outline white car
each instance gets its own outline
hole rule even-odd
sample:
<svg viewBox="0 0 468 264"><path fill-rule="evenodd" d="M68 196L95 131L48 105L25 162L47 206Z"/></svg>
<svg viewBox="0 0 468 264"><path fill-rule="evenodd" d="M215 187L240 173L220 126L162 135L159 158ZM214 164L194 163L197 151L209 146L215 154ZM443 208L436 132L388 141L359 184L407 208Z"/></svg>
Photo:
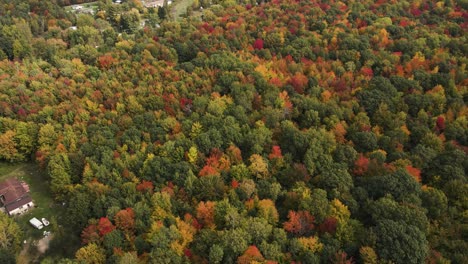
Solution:
<svg viewBox="0 0 468 264"><path fill-rule="evenodd" d="M44 225L44 226L48 226L50 224L48 220L46 218L42 218L41 220Z"/></svg>

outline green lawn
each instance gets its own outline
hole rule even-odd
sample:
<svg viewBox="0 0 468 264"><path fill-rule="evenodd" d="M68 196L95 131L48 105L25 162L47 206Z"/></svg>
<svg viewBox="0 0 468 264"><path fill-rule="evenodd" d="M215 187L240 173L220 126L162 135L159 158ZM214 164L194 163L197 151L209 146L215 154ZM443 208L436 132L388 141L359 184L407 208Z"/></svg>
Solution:
<svg viewBox="0 0 468 264"><path fill-rule="evenodd" d="M98 8L98 1L94 1L96 2L92 2L86 3L73 5L67 6L64 7L65 10L68 11L76 12L77 11L73 9L73 6L81 6L85 8L90 8L97 12Z"/></svg>
<svg viewBox="0 0 468 264"><path fill-rule="evenodd" d="M62 209L54 203L50 190L47 183L46 176L38 167L35 163L26 163L12 164L0 163L0 180L15 177L28 183L30 187L30 194L36 207L30 210L30 211L23 215L14 217L17 221L23 231L24 231L25 237L39 238L44 230L49 230L51 226L43 228L42 230L38 230L29 224L29 220L33 217L40 219L44 217L50 221L53 217L55 220Z"/></svg>
<svg viewBox="0 0 468 264"><path fill-rule="evenodd" d="M176 0L175 2L174 0L171 6L173 18L176 19L176 20L183 16L186 12L187 11L187 7L191 6L194 0Z"/></svg>
<svg viewBox="0 0 468 264"><path fill-rule="evenodd" d="M0 163L0 180L15 177L28 183L31 196L36 207L32 209L28 212L20 216L15 216L14 218L24 233L24 239L30 242L25 246L33 250L27 250L29 253L21 257L29 260L33 259L37 260L44 256L51 255L61 254L63 253L56 250L54 252L48 251L42 257L36 250L34 252L35 246L31 246L31 242L36 241L43 237L43 231L52 231L53 234L56 228L63 222L62 217L64 214L64 208L59 204L55 203L49 188L47 180L47 176L35 163L22 163L16 164ZM50 225L39 230L33 227L29 222L29 220L34 217L40 219L44 217L50 222ZM66 242L68 248L75 248L77 243L75 238L73 238L71 232L65 231L66 234L70 233L70 238Z"/></svg>
<svg viewBox="0 0 468 264"><path fill-rule="evenodd" d="M8 178L10 173L11 173L17 169L21 168L24 164L20 163L12 163L0 162L0 181L2 181L7 178Z"/></svg>
<svg viewBox="0 0 468 264"><path fill-rule="evenodd" d="M57 214L61 211L54 202L44 174L35 164L26 164L20 171L24 175L18 177L28 183L30 187L30 193L35 204L36 208L18 218L18 221L25 232L25 234L29 234L29 236L36 237L41 236L44 230L50 231L51 226L43 228L41 231L34 228L29 224L29 220L33 217L40 219L44 217L51 221L52 218L57 218Z"/></svg>

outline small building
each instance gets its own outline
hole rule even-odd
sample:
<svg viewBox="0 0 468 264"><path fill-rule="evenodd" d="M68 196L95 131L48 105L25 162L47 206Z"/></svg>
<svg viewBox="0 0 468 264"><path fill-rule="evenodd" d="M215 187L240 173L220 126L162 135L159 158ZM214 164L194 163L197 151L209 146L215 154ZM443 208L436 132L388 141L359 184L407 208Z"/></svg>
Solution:
<svg viewBox="0 0 468 264"><path fill-rule="evenodd" d="M80 8L82 9L76 10L77 15L78 14L83 14L94 15L95 12L94 9L86 7L84 8Z"/></svg>
<svg viewBox="0 0 468 264"><path fill-rule="evenodd" d="M42 222L38 219L37 218L33 218L28 221L32 224L30 225L32 225L36 228L38 229L42 229L44 226Z"/></svg>
<svg viewBox="0 0 468 264"><path fill-rule="evenodd" d="M146 1L142 1L144 7L148 8L152 8L163 7L164 5L164 0L144 0Z"/></svg>
<svg viewBox="0 0 468 264"><path fill-rule="evenodd" d="M10 178L0 183L0 206L4 212L11 216L21 214L27 211L34 206L32 199L29 193L29 187L26 183L15 178Z"/></svg>

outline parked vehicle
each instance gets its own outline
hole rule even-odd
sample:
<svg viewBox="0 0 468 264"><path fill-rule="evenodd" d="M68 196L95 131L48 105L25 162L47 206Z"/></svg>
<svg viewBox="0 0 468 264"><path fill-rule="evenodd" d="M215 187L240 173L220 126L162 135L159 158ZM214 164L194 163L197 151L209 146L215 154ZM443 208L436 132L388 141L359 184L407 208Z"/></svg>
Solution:
<svg viewBox="0 0 468 264"><path fill-rule="evenodd" d="M48 226L50 223L46 218L42 218L41 220L44 225L44 226Z"/></svg>
<svg viewBox="0 0 468 264"><path fill-rule="evenodd" d="M33 218L28 221L34 226L34 227L38 229L42 229L44 226L44 224L36 218Z"/></svg>

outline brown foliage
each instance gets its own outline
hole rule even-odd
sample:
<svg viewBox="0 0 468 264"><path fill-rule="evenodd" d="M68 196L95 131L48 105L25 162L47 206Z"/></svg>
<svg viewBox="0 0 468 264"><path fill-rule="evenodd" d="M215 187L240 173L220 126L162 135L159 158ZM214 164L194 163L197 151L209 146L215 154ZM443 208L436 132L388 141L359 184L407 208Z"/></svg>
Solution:
<svg viewBox="0 0 468 264"><path fill-rule="evenodd" d="M208 201L206 202L200 202L197 207L196 212L196 216L200 224L207 227L214 227L214 214L215 202Z"/></svg>
<svg viewBox="0 0 468 264"><path fill-rule="evenodd" d="M135 222L135 216L134 212L132 208L127 208L118 212L115 216L115 223L117 227L118 228L124 231L129 232L133 231Z"/></svg>

